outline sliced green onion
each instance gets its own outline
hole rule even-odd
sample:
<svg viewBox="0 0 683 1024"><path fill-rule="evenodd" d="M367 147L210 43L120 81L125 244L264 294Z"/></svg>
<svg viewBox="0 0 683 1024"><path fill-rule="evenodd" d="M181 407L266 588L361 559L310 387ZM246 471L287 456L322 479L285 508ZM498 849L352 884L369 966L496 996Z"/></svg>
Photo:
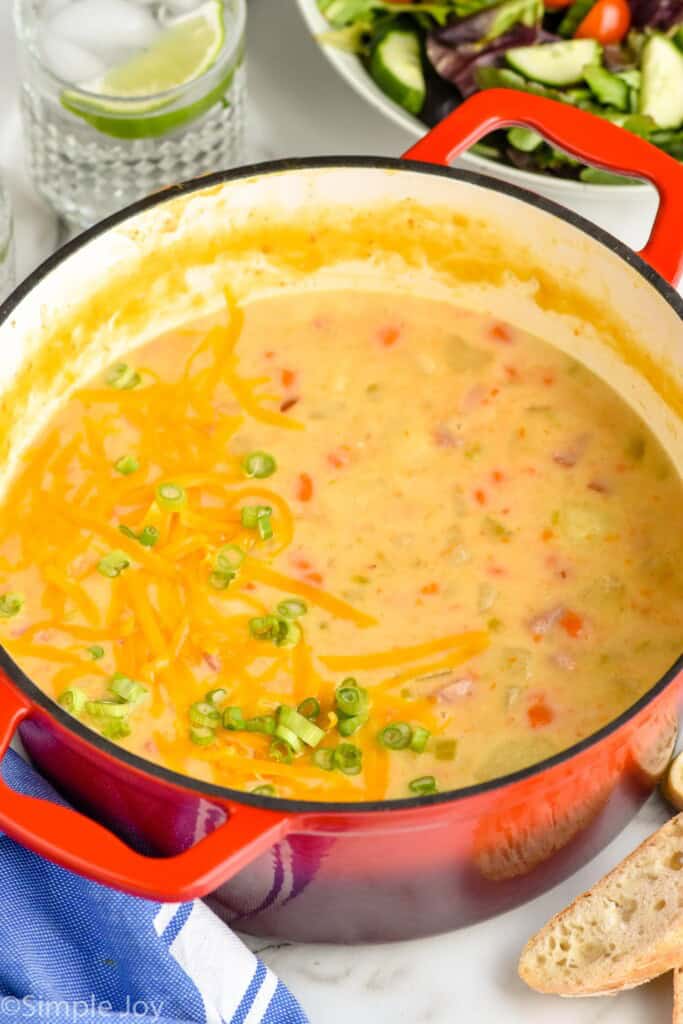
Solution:
<svg viewBox="0 0 683 1024"><path fill-rule="evenodd" d="M246 724L243 713L241 708L236 706L231 706L224 709L222 722L225 729L232 731L242 731L246 729Z"/></svg>
<svg viewBox="0 0 683 1024"><path fill-rule="evenodd" d="M137 538L140 544L150 548L155 546L159 538L159 530L154 526L148 525L143 527Z"/></svg>
<svg viewBox="0 0 683 1024"><path fill-rule="evenodd" d="M271 476L277 470L277 463L273 456L268 453L261 451L256 451L245 456L242 462L243 471L247 477L261 479Z"/></svg>
<svg viewBox="0 0 683 1024"><path fill-rule="evenodd" d="M227 697L227 690L224 688L217 688L210 691L206 694L205 700L215 706L221 704Z"/></svg>
<svg viewBox="0 0 683 1024"><path fill-rule="evenodd" d="M313 697L308 697L298 705L297 711L305 718L311 720L315 719L319 716L321 709L319 701Z"/></svg>
<svg viewBox="0 0 683 1024"><path fill-rule="evenodd" d="M128 721L124 719L113 719L104 721L101 727L101 734L105 737L112 740L117 740L125 738L131 734L131 727Z"/></svg>
<svg viewBox="0 0 683 1024"><path fill-rule="evenodd" d="M215 731L207 726L197 726L195 725L190 728L189 735L191 742L199 746L209 746L215 739Z"/></svg>
<svg viewBox="0 0 683 1024"><path fill-rule="evenodd" d="M367 690L359 687L355 679L347 678L338 687L335 694L337 712L341 715L347 717L351 717L367 714L369 703Z"/></svg>
<svg viewBox="0 0 683 1024"><path fill-rule="evenodd" d="M388 724L378 735L378 739L381 745L387 749L394 750L399 750L406 749L410 744L412 736L412 729L407 723L400 722Z"/></svg>
<svg viewBox="0 0 683 1024"><path fill-rule="evenodd" d="M106 377L106 381L107 385L118 390L127 390L137 387L141 382L140 374L127 364L123 363L119 363L110 369Z"/></svg>
<svg viewBox="0 0 683 1024"><path fill-rule="evenodd" d="M338 730L341 736L348 737L354 735L367 721L367 716L356 715L340 719L338 725Z"/></svg>
<svg viewBox="0 0 683 1024"><path fill-rule="evenodd" d="M126 718L130 712L130 707L126 704L117 701L102 699L104 700L87 701L86 706L86 710L92 717L112 719L117 718Z"/></svg>
<svg viewBox="0 0 683 1024"><path fill-rule="evenodd" d="M251 790L251 794L266 796L275 796L276 792L275 787L271 784L264 784L258 786Z"/></svg>
<svg viewBox="0 0 683 1024"><path fill-rule="evenodd" d="M11 618L16 616L23 608L25 601L24 597L20 594L15 592L10 592L0 596L0 618Z"/></svg>
<svg viewBox="0 0 683 1024"><path fill-rule="evenodd" d="M302 616L307 613L308 608L305 602L296 598L291 598L280 602L277 606L276 610L280 616L290 619L295 619Z"/></svg>
<svg viewBox="0 0 683 1024"><path fill-rule="evenodd" d="M239 568L247 555L236 545L226 545L217 552L215 560L215 567L209 578L209 583L215 589L224 591L236 577Z"/></svg>
<svg viewBox="0 0 683 1024"><path fill-rule="evenodd" d="M332 771L334 767L334 750L330 748L322 748L314 751L312 757L312 763L323 770L328 771Z"/></svg>
<svg viewBox="0 0 683 1024"><path fill-rule="evenodd" d="M225 545L217 552L215 560L216 569L222 572L237 571L244 561L246 556L244 551L235 545Z"/></svg>
<svg viewBox="0 0 683 1024"><path fill-rule="evenodd" d="M311 747L317 746L325 736L324 731L311 721L293 708L283 705L278 708L278 724L292 731L297 738Z"/></svg>
<svg viewBox="0 0 683 1024"><path fill-rule="evenodd" d="M292 763L293 757L292 749L285 739L277 738L271 742L269 749L269 758L280 763L288 764Z"/></svg>
<svg viewBox="0 0 683 1024"><path fill-rule="evenodd" d="M184 507L187 502L187 494L184 488L171 482L167 482L159 485L156 489L156 499L158 504L164 509L170 511L176 511Z"/></svg>
<svg viewBox="0 0 683 1024"><path fill-rule="evenodd" d="M235 578L236 576L235 572L226 573L214 571L209 574L209 583L212 588L220 591L226 589Z"/></svg>
<svg viewBox="0 0 683 1024"><path fill-rule="evenodd" d="M271 521L270 514L259 516L258 523L258 530L260 539L265 541L270 539L273 537L274 533Z"/></svg>
<svg viewBox="0 0 683 1024"><path fill-rule="evenodd" d="M124 675L116 673L112 678L108 688L110 693L126 703L131 704L137 704L149 694L148 688L141 684L132 680Z"/></svg>
<svg viewBox="0 0 683 1024"><path fill-rule="evenodd" d="M429 775L413 779L409 784L409 788L412 793L418 795L429 795L437 792L437 785L434 776Z"/></svg>
<svg viewBox="0 0 683 1024"><path fill-rule="evenodd" d="M87 694L79 688L74 686L70 686L58 697L58 703L66 710L74 716L79 716L84 709L88 701Z"/></svg>
<svg viewBox="0 0 683 1024"><path fill-rule="evenodd" d="M274 642L276 646L288 648L297 646L301 640L302 634L300 626L291 620L279 619L278 632Z"/></svg>
<svg viewBox="0 0 683 1024"><path fill-rule="evenodd" d="M249 628L252 636L257 639L272 642L278 647L294 647L300 642L302 634L300 628L296 622L273 615L252 618L249 622Z"/></svg>
<svg viewBox="0 0 683 1024"><path fill-rule="evenodd" d="M267 540L273 537L273 530L271 521L272 509L268 506L244 506L241 511L241 524L244 528L251 529L257 529L262 540Z"/></svg>
<svg viewBox="0 0 683 1024"><path fill-rule="evenodd" d="M334 751L333 761L334 767L341 771L344 775L356 775L360 774L362 767L362 751L354 745L349 743L340 743Z"/></svg>
<svg viewBox="0 0 683 1024"><path fill-rule="evenodd" d="M100 645L94 645L87 648L87 651L90 655L93 660L99 660L104 657L105 653L105 649Z"/></svg>
<svg viewBox="0 0 683 1024"><path fill-rule="evenodd" d="M410 741L410 749L416 753L423 753L431 734L427 729L421 726L418 726L414 728L412 737Z"/></svg>
<svg viewBox="0 0 683 1024"><path fill-rule="evenodd" d="M265 716L259 716L252 718L246 720L244 725L245 731L273 735L275 732L276 722L274 716L267 715Z"/></svg>
<svg viewBox="0 0 683 1024"><path fill-rule="evenodd" d="M284 724L277 722L275 730L275 736L286 743L294 753L299 754L302 750L302 745L301 741L295 732Z"/></svg>
<svg viewBox="0 0 683 1024"><path fill-rule="evenodd" d="M129 558L124 551L117 550L113 550L98 562L97 569L100 574L108 578L117 578L122 572L130 567L131 563Z"/></svg>
<svg viewBox="0 0 683 1024"><path fill-rule="evenodd" d="M457 752L457 739L442 738L435 740L434 747L434 754L437 760L454 760Z"/></svg>
<svg viewBox="0 0 683 1024"><path fill-rule="evenodd" d="M249 629L252 636L257 639L264 640L273 640L277 627L278 622L277 617L270 615L251 618L249 624Z"/></svg>
<svg viewBox="0 0 683 1024"><path fill-rule="evenodd" d="M204 726L214 728L221 722L221 715L218 709L211 703L207 701L200 701L192 704L189 710L190 721L193 725Z"/></svg>
<svg viewBox="0 0 683 1024"><path fill-rule="evenodd" d="M134 473L138 470L140 465L138 459L134 456L130 455L126 455L119 458L114 464L116 471L123 475L130 475Z"/></svg>

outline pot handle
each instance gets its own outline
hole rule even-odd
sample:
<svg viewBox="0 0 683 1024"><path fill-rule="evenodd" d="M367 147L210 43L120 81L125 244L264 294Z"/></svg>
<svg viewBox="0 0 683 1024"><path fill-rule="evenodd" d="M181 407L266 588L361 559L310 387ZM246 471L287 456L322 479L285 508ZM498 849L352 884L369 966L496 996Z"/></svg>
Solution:
<svg viewBox="0 0 683 1024"><path fill-rule="evenodd" d="M108 830L71 808L19 793L8 786L0 776L0 830L17 842L61 866L100 883L153 901L178 902L205 896L286 835L289 820L284 815L250 806L229 807L229 819L189 849L179 854L163 858L145 856L133 850ZM0 760L4 757L17 727L32 714L31 703L0 675Z"/></svg>
<svg viewBox="0 0 683 1024"><path fill-rule="evenodd" d="M659 207L648 242L639 255L670 283L675 285L683 271L683 168L677 161L643 139L589 113L562 103L510 89L489 89L476 94L464 102L419 142L404 154L404 158L447 165L489 132L508 126L521 125L536 130L550 141L573 156L607 170L621 172L645 179L654 185L659 194Z"/></svg>

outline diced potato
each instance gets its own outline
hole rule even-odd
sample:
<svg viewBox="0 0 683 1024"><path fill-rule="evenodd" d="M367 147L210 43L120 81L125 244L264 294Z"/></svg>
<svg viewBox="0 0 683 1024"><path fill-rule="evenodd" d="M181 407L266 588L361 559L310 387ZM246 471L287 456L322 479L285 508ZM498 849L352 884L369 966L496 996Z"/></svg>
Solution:
<svg viewBox="0 0 683 1024"><path fill-rule="evenodd" d="M611 529L610 517L606 510L591 504L575 502L567 502L559 512L559 526L565 537L572 542L583 542L600 539L606 535Z"/></svg>

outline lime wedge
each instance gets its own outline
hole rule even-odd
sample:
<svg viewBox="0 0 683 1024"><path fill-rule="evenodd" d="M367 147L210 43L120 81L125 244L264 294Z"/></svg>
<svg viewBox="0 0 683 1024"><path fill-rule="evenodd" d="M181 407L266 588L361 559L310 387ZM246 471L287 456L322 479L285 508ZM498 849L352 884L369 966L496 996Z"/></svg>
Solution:
<svg viewBox="0 0 683 1024"><path fill-rule="evenodd" d="M152 115L177 101L177 96L168 93L193 82L212 67L221 51L225 40L222 0L208 0L195 11L177 19L163 31L149 48L137 54L127 62L111 69L102 76L79 86L84 92L65 90L61 97L62 105L104 133L125 138L145 137L163 134L203 112L216 102L226 90L232 78L234 67L210 93L188 106L174 109L161 116Z"/></svg>

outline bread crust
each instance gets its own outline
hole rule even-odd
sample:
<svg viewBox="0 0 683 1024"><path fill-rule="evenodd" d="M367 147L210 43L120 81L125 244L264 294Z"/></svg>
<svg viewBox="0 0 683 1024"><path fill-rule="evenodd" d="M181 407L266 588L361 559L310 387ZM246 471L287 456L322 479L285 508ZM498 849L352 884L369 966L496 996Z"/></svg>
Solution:
<svg viewBox="0 0 683 1024"><path fill-rule="evenodd" d="M519 962L519 976L531 987L543 993L574 997L612 994L644 983L680 965L683 951L683 813L667 823L590 889L553 917L526 945ZM679 992L679 1004L683 999L683 993Z"/></svg>

